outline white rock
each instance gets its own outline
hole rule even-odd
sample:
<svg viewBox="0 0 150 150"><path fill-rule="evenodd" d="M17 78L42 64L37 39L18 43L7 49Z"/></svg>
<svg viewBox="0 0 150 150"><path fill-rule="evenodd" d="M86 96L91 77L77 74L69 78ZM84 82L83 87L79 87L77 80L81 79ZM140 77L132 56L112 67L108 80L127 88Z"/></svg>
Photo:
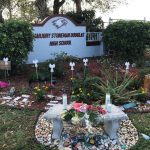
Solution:
<svg viewBox="0 0 150 150"><path fill-rule="evenodd" d="M26 98L25 98L21 101L25 103L29 100Z"/></svg>
<svg viewBox="0 0 150 150"><path fill-rule="evenodd" d="M29 98L31 96L29 95L23 94L22 97L25 98Z"/></svg>
<svg viewBox="0 0 150 150"><path fill-rule="evenodd" d="M56 104L59 102L57 101L51 101L46 105Z"/></svg>
<svg viewBox="0 0 150 150"><path fill-rule="evenodd" d="M62 99L62 97L57 97L55 98L57 101L61 101Z"/></svg>
<svg viewBox="0 0 150 150"><path fill-rule="evenodd" d="M56 96L52 95L47 95L48 98L54 98Z"/></svg>
<svg viewBox="0 0 150 150"><path fill-rule="evenodd" d="M2 97L4 100L11 100L13 98L9 96L4 97L6 96Z"/></svg>
<svg viewBox="0 0 150 150"><path fill-rule="evenodd" d="M13 100L15 101L18 101L21 97L17 97Z"/></svg>
<svg viewBox="0 0 150 150"><path fill-rule="evenodd" d="M108 147L108 143L105 143L105 146Z"/></svg>

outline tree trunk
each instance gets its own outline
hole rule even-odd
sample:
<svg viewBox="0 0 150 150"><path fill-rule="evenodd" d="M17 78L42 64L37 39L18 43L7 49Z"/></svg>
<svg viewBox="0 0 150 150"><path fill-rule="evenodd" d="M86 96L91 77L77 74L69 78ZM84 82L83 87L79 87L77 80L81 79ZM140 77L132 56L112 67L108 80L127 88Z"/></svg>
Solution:
<svg viewBox="0 0 150 150"><path fill-rule="evenodd" d="M37 9L39 17L39 19L43 20L44 19L49 15L49 11L47 5L47 0L36 0L35 3L35 5Z"/></svg>
<svg viewBox="0 0 150 150"><path fill-rule="evenodd" d="M2 15L3 10L0 10L0 23L3 23L4 21L4 19Z"/></svg>
<svg viewBox="0 0 150 150"><path fill-rule="evenodd" d="M53 10L53 14L59 14L60 7L62 7L62 6L65 2L65 0L60 0L62 1L56 0L54 0Z"/></svg>
<svg viewBox="0 0 150 150"><path fill-rule="evenodd" d="M74 0L74 1L76 5L76 13L80 13L82 11L81 4L81 0Z"/></svg>

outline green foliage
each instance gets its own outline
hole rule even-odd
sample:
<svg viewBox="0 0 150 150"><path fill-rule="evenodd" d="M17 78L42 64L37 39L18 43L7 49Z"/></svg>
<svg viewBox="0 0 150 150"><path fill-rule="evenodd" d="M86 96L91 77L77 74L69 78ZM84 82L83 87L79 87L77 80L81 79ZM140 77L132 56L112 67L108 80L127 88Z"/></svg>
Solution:
<svg viewBox="0 0 150 150"><path fill-rule="evenodd" d="M144 79L145 75L146 75L150 74L150 67L146 67L144 68L140 68L139 71L141 78Z"/></svg>
<svg viewBox="0 0 150 150"><path fill-rule="evenodd" d="M30 93L30 89L27 87L22 87L19 92L21 95L24 94L29 94Z"/></svg>
<svg viewBox="0 0 150 150"><path fill-rule="evenodd" d="M85 10L79 13L69 12L68 11L67 15L75 20L75 22L79 23L77 24L85 23L86 27L87 27L87 31L93 32L95 31L99 31L103 29L104 24L101 18L99 17L100 18L95 18L95 11L93 10Z"/></svg>
<svg viewBox="0 0 150 150"><path fill-rule="evenodd" d="M131 113L130 115L129 113L129 118L130 118L134 125L137 129L139 133L145 133L143 134L149 135L150 133L150 125L149 127L150 120L150 113L142 113L138 114L140 113L134 114L136 113ZM131 150L149 150L150 148L150 140L147 140L143 139L143 137L139 134L140 136L139 135L139 140L136 145L131 148Z"/></svg>
<svg viewBox="0 0 150 150"><path fill-rule="evenodd" d="M46 92L46 91L48 87L42 86L44 87L35 87L34 90L34 94L36 98L37 101L41 101L45 100Z"/></svg>
<svg viewBox="0 0 150 150"><path fill-rule="evenodd" d="M104 101L106 93L110 93L111 97L113 103L117 104L121 104L126 102L135 100L137 95L138 95L142 94L137 90L128 90L128 88L135 78L135 77L132 76L127 74L122 74L112 66L108 68L103 67L101 72L101 76L99 78L99 82L96 83L95 86L96 89L99 90L100 95Z"/></svg>
<svg viewBox="0 0 150 150"><path fill-rule="evenodd" d="M75 96L73 96L76 101L81 102L83 102L87 104L90 104L95 101L100 100L99 98L100 94L100 93L97 92L99 91L96 92L94 85L95 84L98 82L99 82L99 81L98 77L85 77L87 78L80 79L76 79L72 80L72 87L73 89L72 94Z"/></svg>
<svg viewBox="0 0 150 150"><path fill-rule="evenodd" d="M49 150L50 148L38 143L35 137L35 133L34 131L36 121L37 123L37 118L39 115L40 111L38 110L32 110L32 111L25 109L16 109L4 106L0 106L0 148L2 150L25 150Z"/></svg>
<svg viewBox="0 0 150 150"><path fill-rule="evenodd" d="M85 112L81 110L81 111L75 109L77 108L73 108L72 106L72 108L63 113L61 117L64 121L68 121L74 124L75 125L84 125L81 123L84 123L86 118L85 117ZM100 123L96 121L98 120L97 119L99 115L99 110L98 112L97 106L96 108L93 104L93 108L95 108L91 110L89 109L88 108L86 112L89 116L89 121L93 124L91 125L96 125ZM79 107L86 106L88 105L83 103L83 105ZM74 119L78 122L74 123L73 119L74 121Z"/></svg>
<svg viewBox="0 0 150 150"><path fill-rule="evenodd" d="M51 72L46 72L44 69L44 72L38 71L38 81L50 81L51 80L50 73ZM37 82L37 77L36 73L32 73L29 77L28 80L30 83L35 82ZM48 71L48 66L47 69Z"/></svg>
<svg viewBox="0 0 150 150"><path fill-rule="evenodd" d="M23 64L24 64L28 56L28 54L32 49L33 34L32 33L32 26L28 22L16 20L10 20L1 25L0 23L0 59L2 59L4 57L8 57L11 62L12 68L13 73L15 73L21 69L23 68Z"/></svg>
<svg viewBox="0 0 150 150"><path fill-rule="evenodd" d="M138 89L139 93L142 93L138 95L136 99L138 101L146 103L144 102L146 102L148 98L148 94L146 93L142 87L140 89L139 87L139 91Z"/></svg>
<svg viewBox="0 0 150 150"><path fill-rule="evenodd" d="M116 62L123 62L127 61L127 60L131 62L135 62L138 64L139 64L143 63L144 57L144 51L146 47L146 46L150 46L149 37L150 39L150 24L148 23L141 22L135 21L119 21L109 25L104 32L104 41L106 48L107 51L112 51L113 53L113 57Z"/></svg>
<svg viewBox="0 0 150 150"><path fill-rule="evenodd" d="M79 61L79 58L69 55L66 54L68 53L62 52L59 53L54 53L50 55L53 55L54 59L50 59L42 63L39 63L38 72L38 80L41 81L50 81L51 79L51 75L49 66L50 62L51 64L55 64L55 66L53 74L53 80L54 82L55 78L61 78L65 75L65 71L64 73L66 62L69 68L69 63L70 61L77 62ZM29 82L33 82L37 81L36 73L35 72L28 78Z"/></svg>

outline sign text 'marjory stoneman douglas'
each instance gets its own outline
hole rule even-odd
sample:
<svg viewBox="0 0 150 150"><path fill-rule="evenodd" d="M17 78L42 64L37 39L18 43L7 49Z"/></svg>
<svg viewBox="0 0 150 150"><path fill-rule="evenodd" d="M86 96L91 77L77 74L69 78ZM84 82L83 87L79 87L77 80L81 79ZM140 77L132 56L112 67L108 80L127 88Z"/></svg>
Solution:
<svg viewBox="0 0 150 150"><path fill-rule="evenodd" d="M84 37L85 33L37 33L33 35L36 37L34 38L40 39L41 38L45 38L43 39L47 38L51 39L58 38L77 38ZM51 41L50 39L49 46L53 46L66 45L71 45L71 43L72 45L71 40L69 40L65 41L67 40L55 41Z"/></svg>
<svg viewBox="0 0 150 150"><path fill-rule="evenodd" d="M38 33L34 34L35 38L62 38L75 37L84 37L84 34L86 33Z"/></svg>

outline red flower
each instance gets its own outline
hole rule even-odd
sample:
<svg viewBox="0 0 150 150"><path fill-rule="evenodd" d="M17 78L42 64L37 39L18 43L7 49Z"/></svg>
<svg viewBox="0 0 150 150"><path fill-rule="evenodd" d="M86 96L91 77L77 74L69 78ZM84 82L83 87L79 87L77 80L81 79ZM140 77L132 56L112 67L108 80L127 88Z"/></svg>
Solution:
<svg viewBox="0 0 150 150"><path fill-rule="evenodd" d="M97 108L100 113L104 115L105 114L108 112L100 106L97 107Z"/></svg>

